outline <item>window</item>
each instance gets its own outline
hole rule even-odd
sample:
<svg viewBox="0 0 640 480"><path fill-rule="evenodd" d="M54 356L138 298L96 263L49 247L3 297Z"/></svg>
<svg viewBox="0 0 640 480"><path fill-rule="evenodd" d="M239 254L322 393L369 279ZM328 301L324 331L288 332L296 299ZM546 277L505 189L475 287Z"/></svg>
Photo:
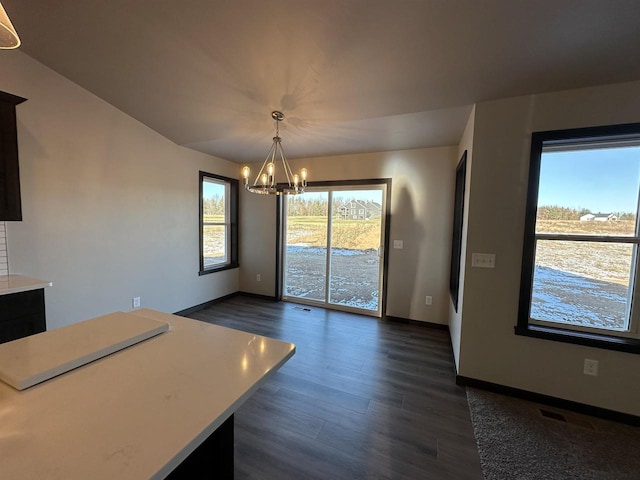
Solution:
<svg viewBox="0 0 640 480"><path fill-rule="evenodd" d="M231 268L238 267L238 234L237 220L238 214L238 184L237 180L203 172L200 173L200 275Z"/></svg>
<svg viewBox="0 0 640 480"><path fill-rule="evenodd" d="M639 298L640 284L638 280L640 233L638 225L638 208L640 197L640 124L533 133L532 142L518 323L515 333L587 345L640 353L640 307L635 300Z"/></svg>

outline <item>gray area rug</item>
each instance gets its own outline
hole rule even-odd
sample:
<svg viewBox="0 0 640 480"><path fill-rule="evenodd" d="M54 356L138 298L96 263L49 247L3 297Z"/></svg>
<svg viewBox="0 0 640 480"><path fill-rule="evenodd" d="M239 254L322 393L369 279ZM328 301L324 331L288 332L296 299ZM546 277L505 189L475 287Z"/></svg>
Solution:
<svg viewBox="0 0 640 480"><path fill-rule="evenodd" d="M486 480L557 480L640 480L640 428L578 414L468 387L467 395L483 473Z"/></svg>

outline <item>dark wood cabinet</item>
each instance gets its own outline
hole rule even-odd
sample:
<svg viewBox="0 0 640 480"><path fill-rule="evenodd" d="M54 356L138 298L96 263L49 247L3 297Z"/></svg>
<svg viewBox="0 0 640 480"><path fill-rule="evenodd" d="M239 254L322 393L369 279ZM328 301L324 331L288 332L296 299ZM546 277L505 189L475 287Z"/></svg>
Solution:
<svg viewBox="0 0 640 480"><path fill-rule="evenodd" d="M18 151L16 116L16 105L26 101L26 99L0 91L0 221L22 221Z"/></svg>
<svg viewBox="0 0 640 480"><path fill-rule="evenodd" d="M33 290L3 295L0 295L0 343L6 342L45 331L46 327L45 311L44 288Z"/></svg>

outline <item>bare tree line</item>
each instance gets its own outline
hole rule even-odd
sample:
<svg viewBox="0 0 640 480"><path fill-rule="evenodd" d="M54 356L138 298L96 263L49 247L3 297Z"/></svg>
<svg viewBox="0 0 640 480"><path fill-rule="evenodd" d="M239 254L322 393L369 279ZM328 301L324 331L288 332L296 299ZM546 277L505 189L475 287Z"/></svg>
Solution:
<svg viewBox="0 0 640 480"><path fill-rule="evenodd" d="M554 205L550 206L539 206L537 209L537 220L579 220L584 215L591 213L613 213L620 220L635 220L635 214L630 212L593 212L590 210L585 208L577 209Z"/></svg>

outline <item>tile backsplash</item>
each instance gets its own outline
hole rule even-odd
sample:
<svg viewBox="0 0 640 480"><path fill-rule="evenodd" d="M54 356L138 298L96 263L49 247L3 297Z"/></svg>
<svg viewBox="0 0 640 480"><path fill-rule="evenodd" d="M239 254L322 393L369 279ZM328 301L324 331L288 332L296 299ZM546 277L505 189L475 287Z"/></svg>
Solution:
<svg viewBox="0 0 640 480"><path fill-rule="evenodd" d="M0 275L8 275L8 255L6 235L6 222L0 222Z"/></svg>

